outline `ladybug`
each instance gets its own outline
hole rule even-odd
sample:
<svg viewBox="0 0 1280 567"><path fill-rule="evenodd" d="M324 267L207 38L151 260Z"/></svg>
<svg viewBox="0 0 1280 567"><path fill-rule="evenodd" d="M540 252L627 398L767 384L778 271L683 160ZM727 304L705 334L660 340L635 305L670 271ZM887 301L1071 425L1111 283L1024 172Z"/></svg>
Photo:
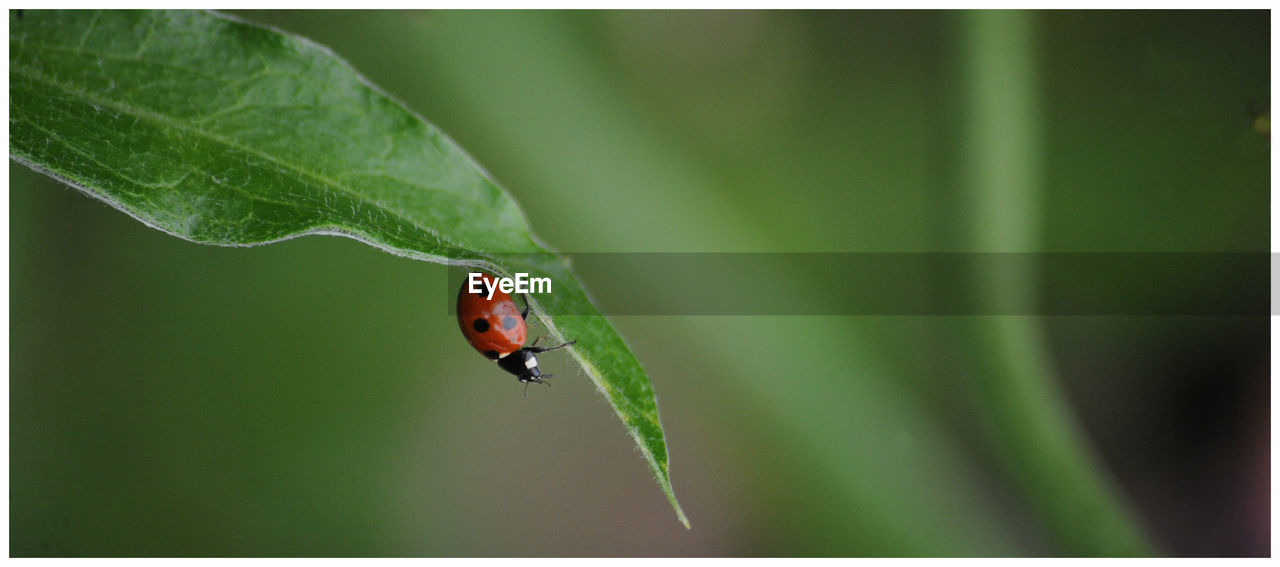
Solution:
<svg viewBox="0 0 1280 567"><path fill-rule="evenodd" d="M541 375L535 354L574 345L577 340L550 347L536 347L540 337L527 347L523 347L527 334L526 317L529 310L527 296L524 310L518 310L515 301L506 293L495 287L490 298L488 286L497 284L496 278L484 272L480 276L484 282L480 293L471 293L468 289L468 281L464 280L458 296L456 312L460 329L471 346L488 359L497 361L499 367L517 377L525 386L526 396L529 383L550 384L544 381L554 375Z"/></svg>

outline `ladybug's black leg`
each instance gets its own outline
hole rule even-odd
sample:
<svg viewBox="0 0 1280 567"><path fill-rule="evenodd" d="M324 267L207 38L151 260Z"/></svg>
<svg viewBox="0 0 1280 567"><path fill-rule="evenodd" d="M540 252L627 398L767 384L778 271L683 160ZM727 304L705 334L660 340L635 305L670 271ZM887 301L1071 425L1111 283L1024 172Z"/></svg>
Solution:
<svg viewBox="0 0 1280 567"><path fill-rule="evenodd" d="M575 340L567 342L557 346L551 347L536 347L531 345L523 349L533 353L540 353L548 351L560 349L572 345L576 343L576 338ZM536 339L534 344L536 344Z"/></svg>
<svg viewBox="0 0 1280 567"><path fill-rule="evenodd" d="M524 297L526 304L524 308L521 313L522 319L527 322L527 315L530 309L530 303L529 298L527 294L525 294Z"/></svg>

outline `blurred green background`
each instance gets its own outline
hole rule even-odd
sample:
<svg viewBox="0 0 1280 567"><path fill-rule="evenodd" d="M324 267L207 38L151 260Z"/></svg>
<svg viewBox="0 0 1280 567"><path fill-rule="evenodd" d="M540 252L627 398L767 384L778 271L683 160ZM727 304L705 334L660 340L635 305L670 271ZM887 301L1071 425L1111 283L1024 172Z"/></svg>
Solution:
<svg viewBox="0 0 1280 567"><path fill-rule="evenodd" d="M965 317L831 316L613 317L652 377L668 441L672 482L694 528L681 527L609 406L563 356L543 357L557 387L528 392L466 346L449 311L446 267L400 259L344 238L310 237L247 250L198 246L153 231L89 197L10 164L10 553L17 556L110 555L554 555L1067 555L1080 552L1036 510L1044 494L1023 490L1004 457L977 375L984 371ZM325 12L239 13L326 44L374 83L447 132L513 194L544 241L560 251L951 252L971 250L971 233L1002 213L969 205L972 94L1000 84L975 84L967 14L951 12ZM1265 252L1269 249L1269 138L1251 128L1250 109L1270 105L1268 12L1069 12L1023 13L1032 72L1008 81L1032 87L1033 161L1035 188L1020 250L1064 252ZM1064 317L1027 318L1042 334L1054 381L1097 460L1092 463L1160 555L1265 555L1270 553L1269 331L1267 317ZM802 295L806 273L761 274ZM1205 295L1240 292L1228 277ZM1116 277L1117 290L1159 285Z"/></svg>

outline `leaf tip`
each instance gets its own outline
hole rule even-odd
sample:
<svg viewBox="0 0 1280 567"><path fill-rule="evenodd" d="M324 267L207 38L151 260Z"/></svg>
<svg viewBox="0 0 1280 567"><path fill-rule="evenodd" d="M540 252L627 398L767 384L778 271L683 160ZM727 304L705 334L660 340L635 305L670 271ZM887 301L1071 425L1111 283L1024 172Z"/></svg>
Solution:
<svg viewBox="0 0 1280 567"><path fill-rule="evenodd" d="M676 514L678 520L686 529L691 530L691 525L688 519L674 495L674 491L670 488L669 481L664 487L670 503Z"/></svg>

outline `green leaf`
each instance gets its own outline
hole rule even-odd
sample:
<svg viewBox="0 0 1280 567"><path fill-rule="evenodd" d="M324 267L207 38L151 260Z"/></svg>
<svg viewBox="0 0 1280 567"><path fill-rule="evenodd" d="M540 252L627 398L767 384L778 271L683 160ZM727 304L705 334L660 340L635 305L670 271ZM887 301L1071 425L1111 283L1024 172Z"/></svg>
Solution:
<svg viewBox="0 0 1280 567"><path fill-rule="evenodd" d="M369 83L328 50L301 38L213 13L122 11L10 11L10 157L102 200L154 228L194 242L227 246L259 245L310 234L343 235L407 258L480 268L506 275L522 272L553 279L555 293L533 301L533 312L556 338L578 340L569 351L608 400L639 447L681 522L689 526L670 486L666 446L650 381L624 340L594 306L564 261L538 242L515 202L464 152L436 128Z"/></svg>

